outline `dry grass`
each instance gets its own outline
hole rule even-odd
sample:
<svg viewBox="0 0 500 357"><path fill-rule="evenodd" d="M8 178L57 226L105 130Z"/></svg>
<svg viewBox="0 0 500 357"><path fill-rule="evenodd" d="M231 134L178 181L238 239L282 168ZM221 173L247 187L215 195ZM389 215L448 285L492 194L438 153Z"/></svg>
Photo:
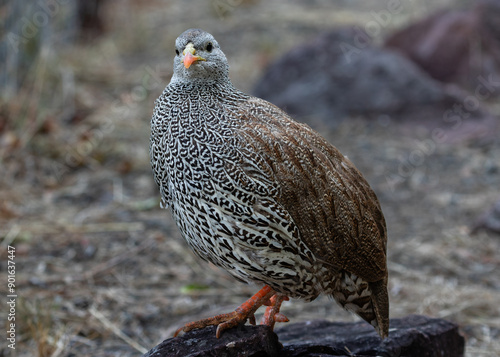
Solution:
<svg viewBox="0 0 500 357"><path fill-rule="evenodd" d="M266 63L278 54L335 23L362 23L370 18L368 4L354 1L348 6L336 5L333 11L325 11L321 2L305 11L301 2L276 1L272 5L255 1L229 2L223 13L208 2L147 2L109 3L106 8L107 33L95 41L44 52L33 63L15 97L3 101L0 113L0 158L3 174L0 178L0 260L5 261L7 244L16 246L17 324L17 348L13 356L136 356L168 337L182 322L232 309L253 292L253 287L237 284L222 272L196 260L179 235L168 213L158 208L158 194L151 177L148 154L149 119L153 103L170 77L172 42L182 30L196 25L216 34L231 62L233 82L239 87L249 91ZM500 300L500 238L484 231L471 236L468 227L475 217L497 199L500 177L499 144L479 147L471 144L439 145L413 173L394 188L385 177L398 171L399 159L415 149L415 139L399 135L396 127L354 119L341 125L334 133L323 133L362 170L379 195L388 221L391 317L417 313L446 318L458 323L467 339L468 356L500 356L500 318L497 305ZM283 309L293 321L317 318L355 319L324 297L312 303L284 302ZM432 10L426 2L413 2L386 30L421 16ZM372 9L382 9L385 3L381 1ZM0 349L0 355L9 355L10 350ZM150 73L158 72L158 81ZM425 140L425 132L416 137ZM4 284L5 270L0 280Z"/></svg>

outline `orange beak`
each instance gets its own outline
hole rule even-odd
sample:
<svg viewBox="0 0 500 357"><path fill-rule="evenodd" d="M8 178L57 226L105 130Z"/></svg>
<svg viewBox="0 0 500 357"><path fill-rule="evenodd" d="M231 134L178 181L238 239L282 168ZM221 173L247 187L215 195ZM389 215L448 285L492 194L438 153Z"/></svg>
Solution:
<svg viewBox="0 0 500 357"><path fill-rule="evenodd" d="M194 46L192 43L188 43L186 47L183 52L184 58L182 61L185 67L185 68L189 68L192 64L197 62L200 61L205 61L205 59L200 56L195 56L195 51Z"/></svg>

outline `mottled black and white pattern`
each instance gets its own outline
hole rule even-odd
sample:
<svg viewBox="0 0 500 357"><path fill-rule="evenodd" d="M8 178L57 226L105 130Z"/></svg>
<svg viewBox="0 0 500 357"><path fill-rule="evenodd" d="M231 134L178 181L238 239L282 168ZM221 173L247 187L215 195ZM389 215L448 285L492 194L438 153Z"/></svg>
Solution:
<svg viewBox="0 0 500 357"><path fill-rule="evenodd" d="M162 207L169 208L185 240L198 256L224 269L241 281L267 285L282 295L312 300L322 293L330 295L342 306L356 313L369 322L385 337L388 327L387 272L385 260L386 242L385 222L375 195L361 175L347 159L310 128L294 121L272 104L246 94L233 87L228 74L228 62L218 43L210 34L198 29L190 29L177 38L173 78L156 102L152 119L150 151L155 180L160 188ZM185 49L190 43L203 59L186 68L183 63Z"/></svg>

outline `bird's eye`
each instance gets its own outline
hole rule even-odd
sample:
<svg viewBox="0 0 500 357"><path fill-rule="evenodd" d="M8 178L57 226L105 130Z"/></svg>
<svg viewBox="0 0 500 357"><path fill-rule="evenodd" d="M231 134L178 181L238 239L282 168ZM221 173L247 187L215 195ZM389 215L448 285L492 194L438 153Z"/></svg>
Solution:
<svg viewBox="0 0 500 357"><path fill-rule="evenodd" d="M175 51L177 56L178 54L179 56L179 50L177 49Z"/></svg>
<svg viewBox="0 0 500 357"><path fill-rule="evenodd" d="M213 46L212 42L209 42L206 47L206 50L209 52L211 52L213 48Z"/></svg>

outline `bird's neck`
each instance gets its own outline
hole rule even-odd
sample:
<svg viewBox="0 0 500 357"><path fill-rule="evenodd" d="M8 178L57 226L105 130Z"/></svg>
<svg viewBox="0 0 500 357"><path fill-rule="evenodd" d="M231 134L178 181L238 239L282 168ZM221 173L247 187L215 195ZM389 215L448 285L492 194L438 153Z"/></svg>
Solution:
<svg viewBox="0 0 500 357"><path fill-rule="evenodd" d="M170 88L177 92L195 96L199 96L199 94L206 93L216 93L223 96L227 94L228 95L236 93L234 92L239 92L228 79L221 81L213 79L207 80L208 79L185 80L181 80L177 78L173 77L169 85Z"/></svg>

